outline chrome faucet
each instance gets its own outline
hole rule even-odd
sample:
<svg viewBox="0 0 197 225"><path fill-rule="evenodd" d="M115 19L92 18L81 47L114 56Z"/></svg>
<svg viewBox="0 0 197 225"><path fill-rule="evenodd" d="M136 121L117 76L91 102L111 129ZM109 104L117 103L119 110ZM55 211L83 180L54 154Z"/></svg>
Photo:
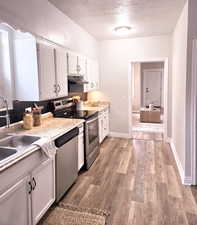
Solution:
<svg viewBox="0 0 197 225"><path fill-rule="evenodd" d="M8 103L6 99L4 97L0 96L0 100L1 98L4 103L6 108L6 114L2 116L0 116L0 118L5 118L6 120L6 127L9 128L10 124L10 117L8 107Z"/></svg>

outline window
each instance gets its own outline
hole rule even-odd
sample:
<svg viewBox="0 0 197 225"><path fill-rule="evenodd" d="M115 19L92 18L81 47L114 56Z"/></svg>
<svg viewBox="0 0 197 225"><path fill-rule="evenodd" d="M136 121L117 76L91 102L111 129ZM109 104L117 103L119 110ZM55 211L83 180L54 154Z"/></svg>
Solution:
<svg viewBox="0 0 197 225"><path fill-rule="evenodd" d="M12 50L11 45L12 41L12 37L11 33L12 31L10 27L4 24L0 24L0 96L4 97L8 102L9 108L12 108L13 93L13 89L12 68L13 70L12 63L12 54L11 56ZM0 109L4 108L3 102L0 99Z"/></svg>

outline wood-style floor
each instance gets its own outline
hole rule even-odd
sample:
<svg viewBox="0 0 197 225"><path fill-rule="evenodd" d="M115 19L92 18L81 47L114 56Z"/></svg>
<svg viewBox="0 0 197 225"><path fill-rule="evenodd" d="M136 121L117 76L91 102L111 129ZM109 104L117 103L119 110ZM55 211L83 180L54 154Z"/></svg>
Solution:
<svg viewBox="0 0 197 225"><path fill-rule="evenodd" d="M149 133L135 132L132 140L116 138L107 138L101 146L101 154L89 171L82 173L79 177L76 183L65 196L62 201L68 203L85 207L107 209L110 213L107 223L109 225L197 225L197 189L194 187L187 187L182 185L179 177L177 168L171 151L169 145L163 142L161 133Z"/></svg>

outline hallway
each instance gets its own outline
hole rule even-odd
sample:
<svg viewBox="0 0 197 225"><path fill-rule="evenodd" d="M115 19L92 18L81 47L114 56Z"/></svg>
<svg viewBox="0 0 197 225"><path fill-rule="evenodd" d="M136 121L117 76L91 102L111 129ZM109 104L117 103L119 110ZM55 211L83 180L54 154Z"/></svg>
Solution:
<svg viewBox="0 0 197 225"><path fill-rule="evenodd" d="M133 131L150 132L156 132L163 133L164 131L164 124L162 123L148 123L140 122L140 113L132 113L132 129Z"/></svg>
<svg viewBox="0 0 197 225"><path fill-rule="evenodd" d="M135 132L132 140L116 138L107 138L101 146L101 154L90 170L81 174L76 183L70 190L62 201L68 203L79 206L93 208L107 209L110 213L107 223L109 225L197 225L197 189L193 187L187 187L182 185L180 180L175 162L172 153L168 144L163 143L161 133L149 133Z"/></svg>

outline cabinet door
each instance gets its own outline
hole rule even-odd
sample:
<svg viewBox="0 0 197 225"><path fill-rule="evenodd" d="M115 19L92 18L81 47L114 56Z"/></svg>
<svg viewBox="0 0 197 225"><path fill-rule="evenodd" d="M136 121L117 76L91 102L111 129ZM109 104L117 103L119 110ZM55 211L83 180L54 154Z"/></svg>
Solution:
<svg viewBox="0 0 197 225"><path fill-rule="evenodd" d="M109 133L109 113L108 109L105 109L103 113L103 127L104 139Z"/></svg>
<svg viewBox="0 0 197 225"><path fill-rule="evenodd" d="M55 98L57 94L56 95L56 90L55 69L54 52L54 48L53 48L50 46L40 43L37 44L38 59L39 79L40 101L41 100L43 100Z"/></svg>
<svg viewBox="0 0 197 225"><path fill-rule="evenodd" d="M30 198L28 182L30 179L29 177L25 177L16 183L10 188L0 195L0 224L3 225L30 225L31 223L31 214L30 216L31 209Z"/></svg>
<svg viewBox="0 0 197 225"><path fill-rule="evenodd" d="M87 61L87 78L89 83L88 84L88 91L90 91L94 90L94 79L93 75L94 73L94 69L93 60L89 59Z"/></svg>
<svg viewBox="0 0 197 225"><path fill-rule="evenodd" d="M95 60L94 65L94 69L95 73L94 71L94 77L95 89L99 89L99 65L97 60Z"/></svg>
<svg viewBox="0 0 197 225"><path fill-rule="evenodd" d="M57 96L60 97L67 96L68 94L68 88L67 71L67 63L66 52L62 49L55 49L55 53L56 71L56 78L57 92Z"/></svg>
<svg viewBox="0 0 197 225"><path fill-rule="evenodd" d="M49 159L48 160L44 162L36 169L32 172L32 176L31 181L33 189L32 194L32 215L33 225L37 224L37 223L52 204L55 200L55 160Z"/></svg>
<svg viewBox="0 0 197 225"><path fill-rule="evenodd" d="M81 169L84 164L84 139L83 132L79 134L78 139L78 171Z"/></svg>
<svg viewBox="0 0 197 225"><path fill-rule="evenodd" d="M86 70L86 58L82 56L78 56L78 67L79 71L78 69L80 75L84 76L85 78Z"/></svg>
<svg viewBox="0 0 197 225"><path fill-rule="evenodd" d="M68 75L76 75L78 73L77 70L78 58L77 54L73 53L67 53L67 59L68 71Z"/></svg>
<svg viewBox="0 0 197 225"><path fill-rule="evenodd" d="M104 130L103 125L103 116L102 112L100 112L99 119L99 143L101 143L102 142L104 138L103 133L103 128Z"/></svg>

